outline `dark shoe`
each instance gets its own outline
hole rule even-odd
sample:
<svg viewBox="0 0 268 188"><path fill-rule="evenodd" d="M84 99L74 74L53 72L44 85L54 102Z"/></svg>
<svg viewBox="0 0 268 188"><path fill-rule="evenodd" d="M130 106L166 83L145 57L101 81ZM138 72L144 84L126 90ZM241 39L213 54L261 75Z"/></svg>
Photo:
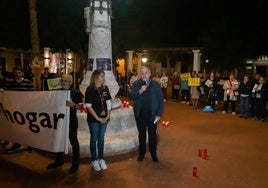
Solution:
<svg viewBox="0 0 268 188"><path fill-rule="evenodd" d="M5 148L9 145L9 141L6 141L2 140L1 139L0 144L2 148Z"/></svg>
<svg viewBox="0 0 268 188"><path fill-rule="evenodd" d="M10 153L23 149L23 147L19 144L15 143L10 147L12 148L7 149L6 152L9 153Z"/></svg>
<svg viewBox="0 0 268 188"><path fill-rule="evenodd" d="M32 147L28 146L27 149L29 152L34 152L36 150Z"/></svg>
<svg viewBox="0 0 268 188"><path fill-rule="evenodd" d="M73 164L69 170L70 175L71 174L74 173L78 170L79 166L78 164Z"/></svg>
<svg viewBox="0 0 268 188"><path fill-rule="evenodd" d="M62 162L56 161L52 163L47 166L47 169L53 169L61 166L65 163Z"/></svg>
<svg viewBox="0 0 268 188"><path fill-rule="evenodd" d="M158 162L158 159L156 155L151 155L153 162Z"/></svg>
<svg viewBox="0 0 268 188"><path fill-rule="evenodd" d="M139 155L137 159L138 163L139 162L143 161L144 156Z"/></svg>

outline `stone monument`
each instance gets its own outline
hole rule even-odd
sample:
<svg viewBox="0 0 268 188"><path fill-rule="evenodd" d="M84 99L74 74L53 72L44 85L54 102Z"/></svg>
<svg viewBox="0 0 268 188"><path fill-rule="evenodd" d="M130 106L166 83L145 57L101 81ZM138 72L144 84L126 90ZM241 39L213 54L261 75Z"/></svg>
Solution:
<svg viewBox="0 0 268 188"><path fill-rule="evenodd" d="M80 89L83 94L90 82L90 78L93 71L97 69L102 69L105 73L105 83L108 87L112 98L112 108L110 121L108 124L105 136L105 147L104 151L105 155L111 155L122 154L137 149L138 145L138 134L132 106L123 108L120 100L115 98L116 95L119 90L119 86L113 73L112 58L111 29L111 17L112 13L111 4L111 0L89 0L89 7L84 8L85 25L86 31L89 35L89 43L88 52L87 71L84 78L85 79L81 82ZM80 144L81 156L90 156L89 151L89 134L88 125L86 119L86 113L78 113L79 126L78 133L78 137Z"/></svg>

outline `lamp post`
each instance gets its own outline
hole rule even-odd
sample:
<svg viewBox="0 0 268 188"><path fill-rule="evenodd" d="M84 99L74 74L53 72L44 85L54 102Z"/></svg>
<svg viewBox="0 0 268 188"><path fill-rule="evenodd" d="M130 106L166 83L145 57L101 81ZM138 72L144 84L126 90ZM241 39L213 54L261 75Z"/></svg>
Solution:
<svg viewBox="0 0 268 188"><path fill-rule="evenodd" d="M73 56L74 56L72 51L70 49L66 49L66 55L65 53L66 57L65 70L65 71L66 74L70 73L73 67L73 59L74 61Z"/></svg>

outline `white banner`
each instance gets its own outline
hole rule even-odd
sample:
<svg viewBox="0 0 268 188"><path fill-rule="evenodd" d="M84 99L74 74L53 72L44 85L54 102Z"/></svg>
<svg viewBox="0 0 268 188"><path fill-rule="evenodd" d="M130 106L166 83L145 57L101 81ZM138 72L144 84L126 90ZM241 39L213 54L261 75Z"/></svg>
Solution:
<svg viewBox="0 0 268 188"><path fill-rule="evenodd" d="M65 107L66 101L70 99L70 91L58 90L60 91L6 91L0 92L0 139L18 143L24 145L52 152L63 152L68 153L68 145L69 141L68 137L69 131L69 107Z"/></svg>

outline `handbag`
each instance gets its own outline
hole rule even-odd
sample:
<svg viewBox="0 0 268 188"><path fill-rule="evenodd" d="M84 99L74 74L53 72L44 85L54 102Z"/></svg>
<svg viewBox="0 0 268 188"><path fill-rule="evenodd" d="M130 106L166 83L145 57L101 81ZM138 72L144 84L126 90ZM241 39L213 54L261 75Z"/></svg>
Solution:
<svg viewBox="0 0 268 188"><path fill-rule="evenodd" d="M214 112L214 109L210 106L206 106L203 108L203 112Z"/></svg>
<svg viewBox="0 0 268 188"><path fill-rule="evenodd" d="M236 89L235 91L232 92L234 92L234 96L237 97L239 97L239 93Z"/></svg>

